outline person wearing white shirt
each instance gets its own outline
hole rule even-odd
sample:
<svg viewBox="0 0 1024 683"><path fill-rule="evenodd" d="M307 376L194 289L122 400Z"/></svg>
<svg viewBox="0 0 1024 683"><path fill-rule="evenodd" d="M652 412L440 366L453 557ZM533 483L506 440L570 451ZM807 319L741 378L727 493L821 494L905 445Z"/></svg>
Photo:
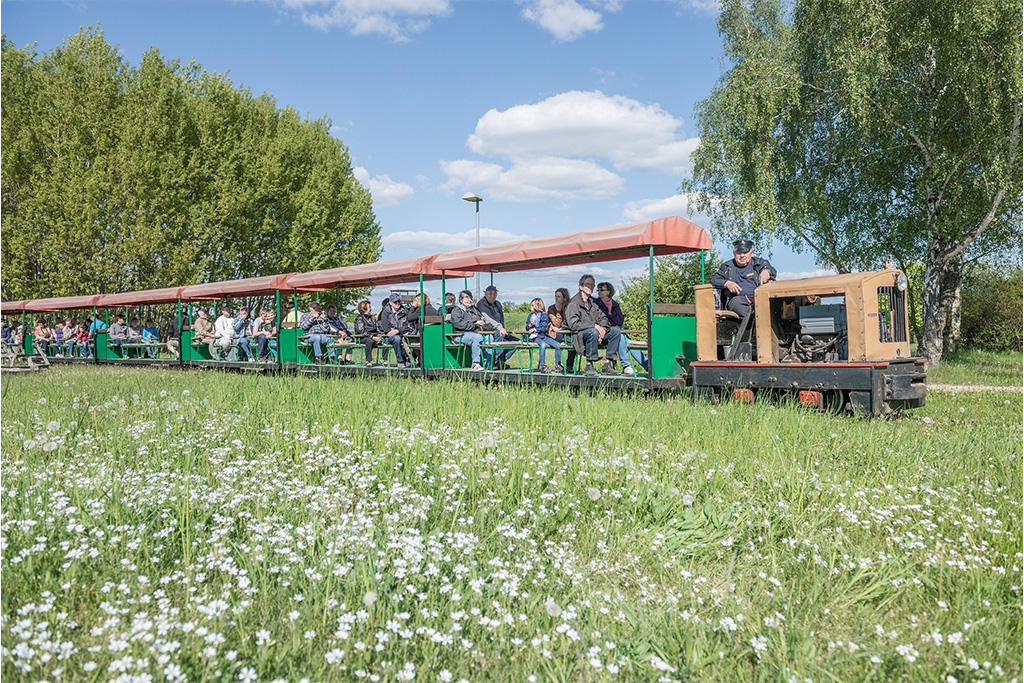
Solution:
<svg viewBox="0 0 1024 683"><path fill-rule="evenodd" d="M210 343L210 348L211 358L217 359L216 346L220 346L222 351L221 359L229 360L230 353L234 331L234 321L230 314L230 307L224 307L216 321L214 327L214 337Z"/></svg>

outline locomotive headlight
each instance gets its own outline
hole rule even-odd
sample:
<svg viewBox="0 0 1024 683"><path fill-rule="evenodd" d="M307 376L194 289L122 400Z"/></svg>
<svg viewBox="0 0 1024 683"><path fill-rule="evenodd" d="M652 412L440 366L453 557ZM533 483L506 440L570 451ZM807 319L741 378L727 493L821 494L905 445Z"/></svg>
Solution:
<svg viewBox="0 0 1024 683"><path fill-rule="evenodd" d="M900 272L896 279L896 286L899 291L903 292L907 290L908 286L908 279L906 275Z"/></svg>

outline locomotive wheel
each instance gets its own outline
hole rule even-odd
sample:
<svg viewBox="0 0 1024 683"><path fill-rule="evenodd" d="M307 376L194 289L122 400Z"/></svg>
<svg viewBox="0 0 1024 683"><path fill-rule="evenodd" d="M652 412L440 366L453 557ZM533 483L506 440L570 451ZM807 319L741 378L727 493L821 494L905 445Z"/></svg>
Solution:
<svg viewBox="0 0 1024 683"><path fill-rule="evenodd" d="M717 404L720 400L720 391L717 387L703 386L694 386L693 393L695 402L701 401L705 401L712 404Z"/></svg>

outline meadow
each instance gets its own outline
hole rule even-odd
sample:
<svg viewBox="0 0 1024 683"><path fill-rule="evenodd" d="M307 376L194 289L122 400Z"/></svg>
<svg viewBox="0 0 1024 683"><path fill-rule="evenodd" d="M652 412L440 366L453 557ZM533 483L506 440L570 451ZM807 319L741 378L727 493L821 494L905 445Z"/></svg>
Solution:
<svg viewBox="0 0 1024 683"><path fill-rule="evenodd" d="M686 392L653 396L426 381L250 375L149 368L54 367L44 372L2 377L1 676L10 681L738 681L1019 681L1022 670L1022 395L996 392L930 392L926 408L882 421L830 416L787 405L694 405Z"/></svg>

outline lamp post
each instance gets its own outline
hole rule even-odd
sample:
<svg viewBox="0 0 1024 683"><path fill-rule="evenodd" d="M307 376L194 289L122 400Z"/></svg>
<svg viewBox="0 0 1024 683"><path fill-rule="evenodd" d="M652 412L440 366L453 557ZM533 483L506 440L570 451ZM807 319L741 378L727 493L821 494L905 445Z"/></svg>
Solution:
<svg viewBox="0 0 1024 683"><path fill-rule="evenodd" d="M480 203L484 200L472 192L467 192L461 199L475 204L476 224L476 247L480 248ZM479 302L480 294L480 274L478 270L476 273L476 286L475 299Z"/></svg>

